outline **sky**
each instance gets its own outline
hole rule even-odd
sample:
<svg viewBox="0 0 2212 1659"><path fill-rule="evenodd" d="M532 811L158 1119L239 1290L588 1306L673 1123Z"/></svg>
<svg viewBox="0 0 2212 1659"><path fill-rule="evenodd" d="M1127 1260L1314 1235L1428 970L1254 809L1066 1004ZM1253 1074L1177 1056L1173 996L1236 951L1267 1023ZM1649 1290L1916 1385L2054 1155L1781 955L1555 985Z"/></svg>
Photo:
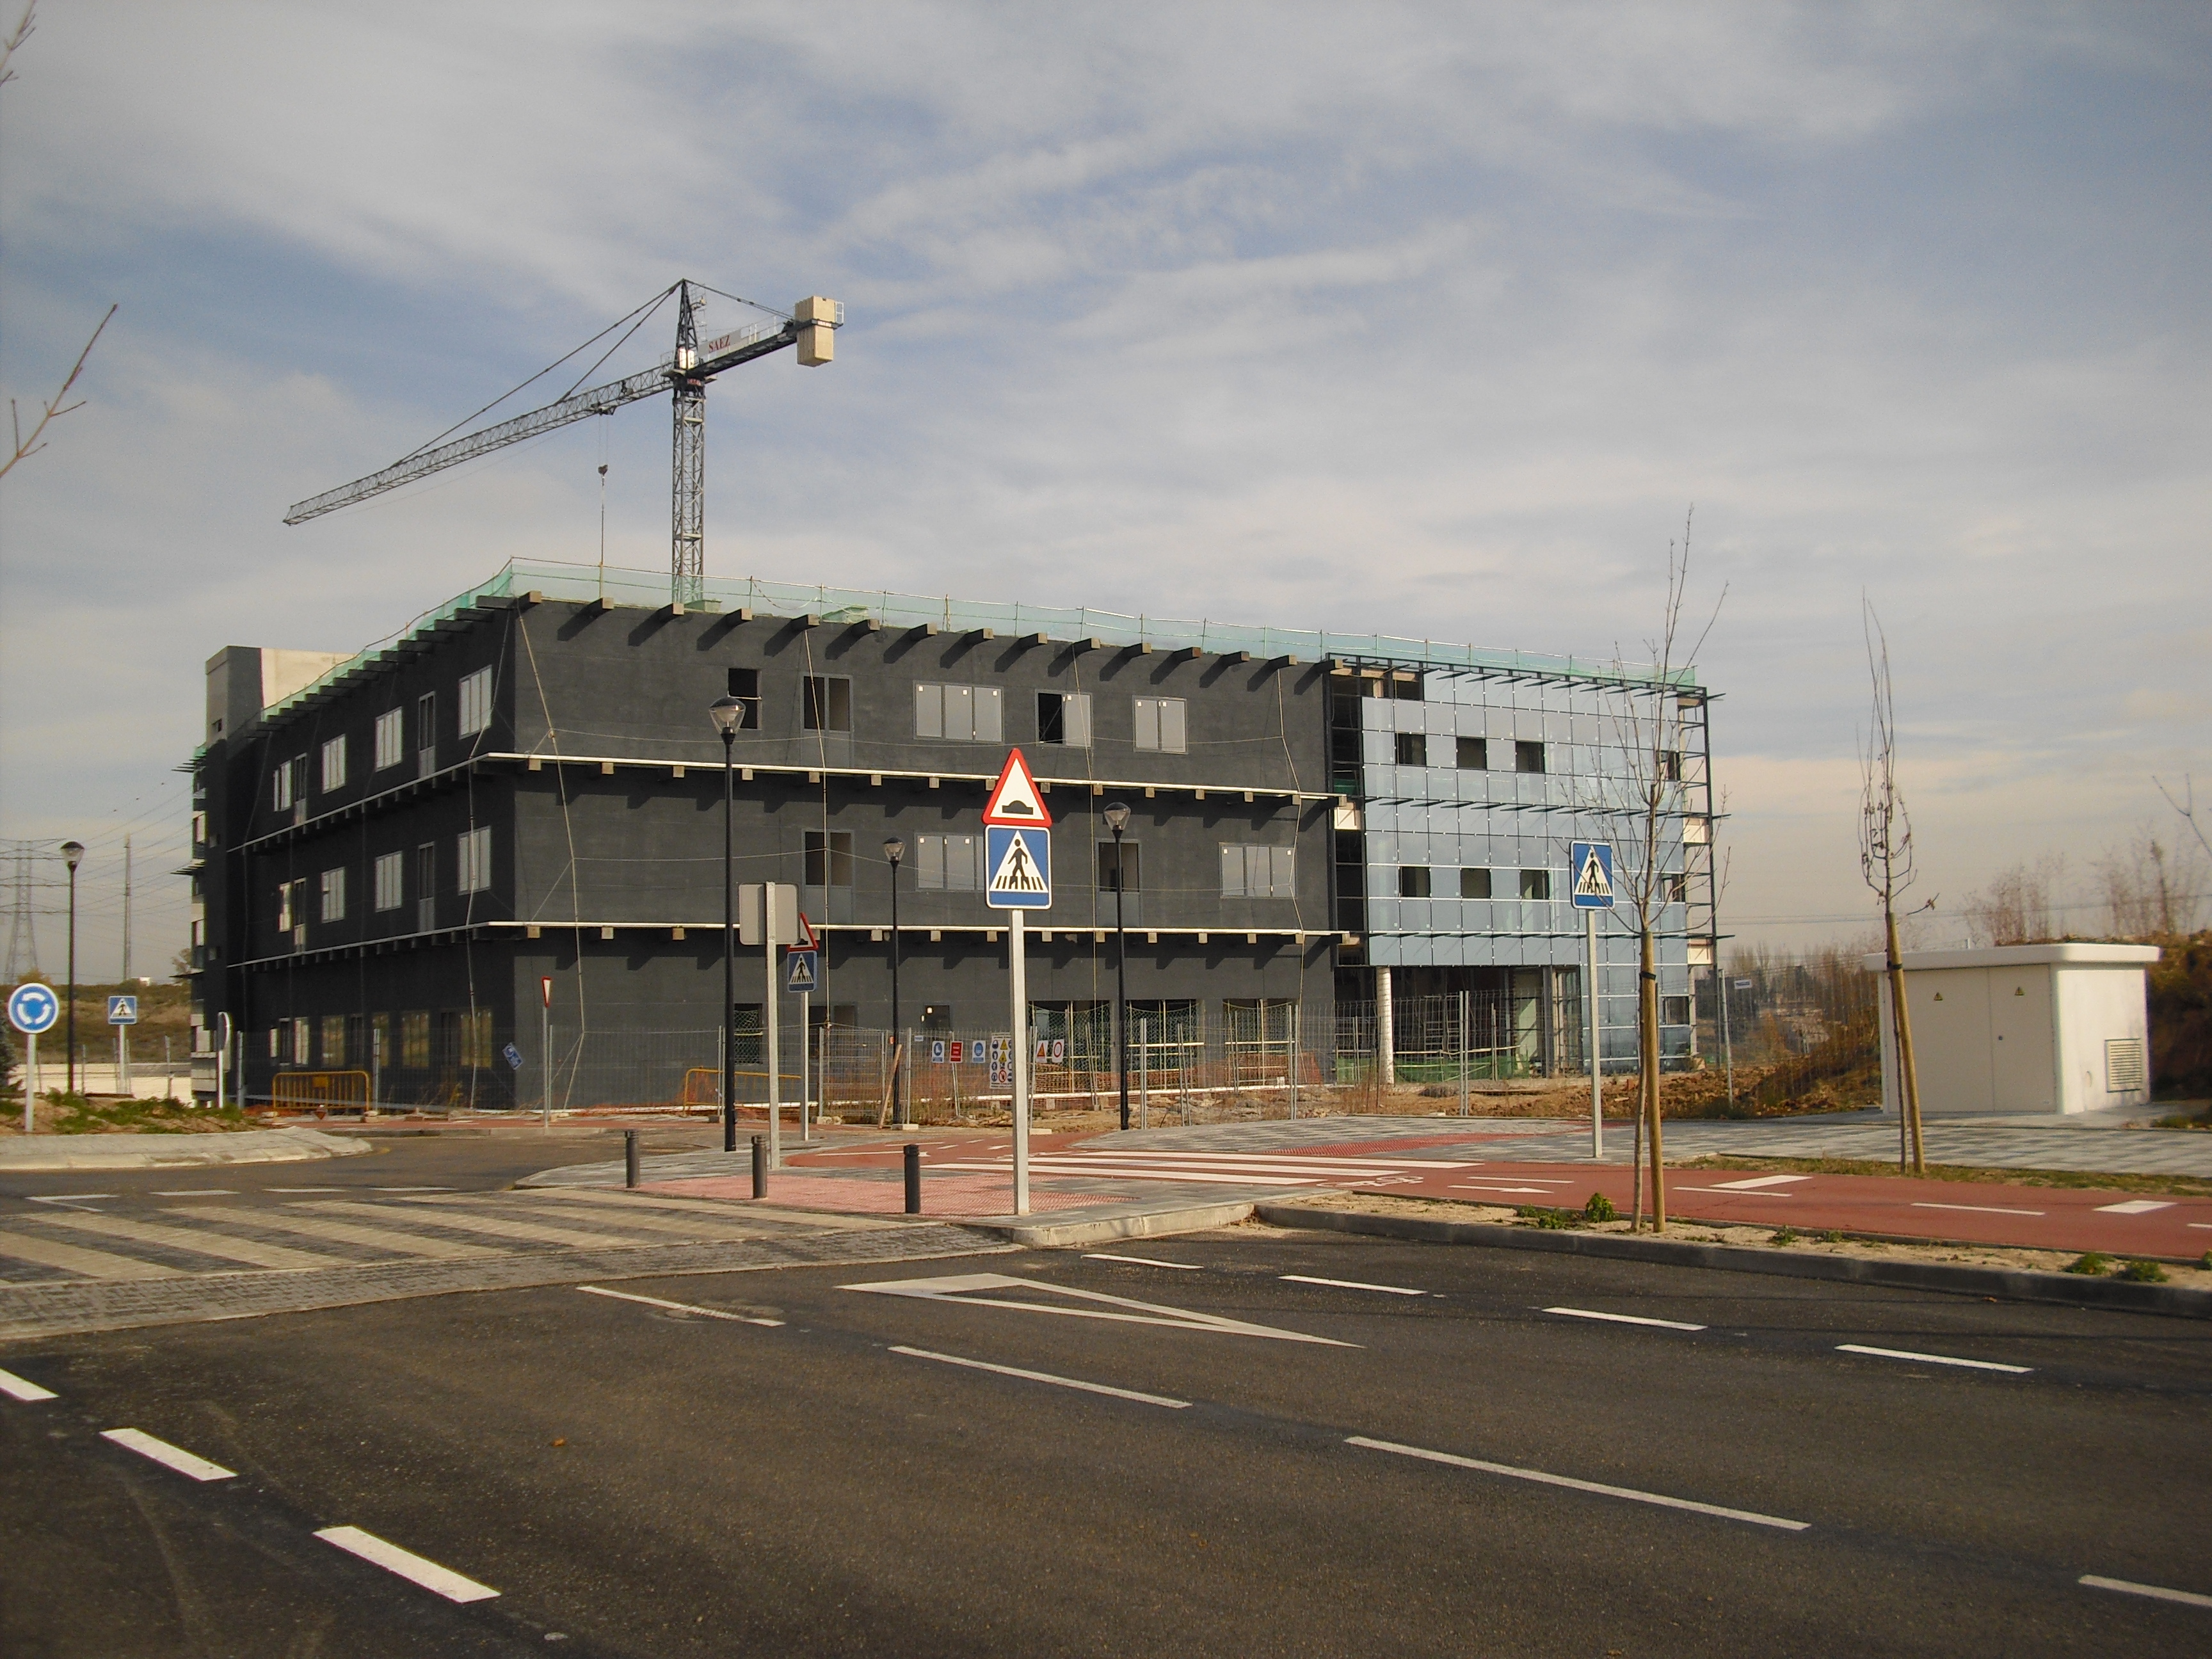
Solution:
<svg viewBox="0 0 2212 1659"><path fill-rule="evenodd" d="M668 434L664 404L647 402L299 528L284 508L404 454L684 276L778 307L823 293L848 307L834 366L801 371L787 352L717 381L708 398L708 572L1404 635L1597 658L1642 658L1692 505L1690 611L1716 616L1700 658L1726 809L1724 927L1778 948L1855 942L1873 926L1854 839L1868 687L1862 600L1887 630L1929 945L1958 939L1966 898L2014 862L2063 856L2069 923L2090 927L2096 860L2142 831L2186 836L2153 783L2194 776L2212 824L2212 10L2199 5L988 5L43 3L0 97L0 391L35 409L114 303L70 415L0 483L0 838L82 841L80 974L118 971L124 836L135 848L136 972L161 973L186 934L182 860L205 659L230 642L351 652L519 557L593 562L605 544L611 563L666 568ZM60 969L60 866L40 866L40 963ZM610 373L668 349L641 336ZM710 331L757 314L716 301Z"/></svg>

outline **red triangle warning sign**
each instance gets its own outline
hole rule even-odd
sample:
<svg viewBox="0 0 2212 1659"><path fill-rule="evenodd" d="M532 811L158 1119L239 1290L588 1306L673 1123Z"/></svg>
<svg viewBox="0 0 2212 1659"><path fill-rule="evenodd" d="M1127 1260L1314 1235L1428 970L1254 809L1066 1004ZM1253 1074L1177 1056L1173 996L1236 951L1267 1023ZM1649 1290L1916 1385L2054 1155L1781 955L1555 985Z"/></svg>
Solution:
<svg viewBox="0 0 2212 1659"><path fill-rule="evenodd" d="M1051 824L1050 816L1042 805L1041 794L1019 749L1012 750L988 800L981 819L986 825L1006 827L1043 827Z"/></svg>

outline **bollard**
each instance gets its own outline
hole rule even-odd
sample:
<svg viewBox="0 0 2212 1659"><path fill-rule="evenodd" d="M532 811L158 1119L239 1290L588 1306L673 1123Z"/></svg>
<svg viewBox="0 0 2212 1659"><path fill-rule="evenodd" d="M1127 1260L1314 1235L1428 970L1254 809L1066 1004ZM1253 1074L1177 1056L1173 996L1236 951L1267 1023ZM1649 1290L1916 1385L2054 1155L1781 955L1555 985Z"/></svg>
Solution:
<svg viewBox="0 0 2212 1659"><path fill-rule="evenodd" d="M625 1188L637 1188L640 1180L640 1161L638 1130L624 1130L624 1150Z"/></svg>
<svg viewBox="0 0 2212 1659"><path fill-rule="evenodd" d="M904 1203L905 1214L918 1215L922 1212L921 1192L921 1149L918 1144L909 1143L903 1147Z"/></svg>
<svg viewBox="0 0 2212 1659"><path fill-rule="evenodd" d="M757 1199L765 1197L767 1191L767 1164L764 1136L757 1135L750 1137L752 1182L752 1196Z"/></svg>

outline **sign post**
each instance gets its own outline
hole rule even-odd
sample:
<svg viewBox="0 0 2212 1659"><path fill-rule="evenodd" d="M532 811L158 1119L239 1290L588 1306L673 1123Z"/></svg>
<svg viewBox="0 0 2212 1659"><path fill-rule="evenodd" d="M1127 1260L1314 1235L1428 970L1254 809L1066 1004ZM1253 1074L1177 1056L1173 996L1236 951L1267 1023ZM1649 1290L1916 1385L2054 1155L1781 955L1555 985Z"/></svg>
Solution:
<svg viewBox="0 0 2212 1659"><path fill-rule="evenodd" d="M131 1064L130 1027L138 1022L138 998L134 994L112 995L107 998L107 1018L116 1033L116 1088L118 1092L127 1097L134 1093Z"/></svg>
<svg viewBox="0 0 2212 1659"><path fill-rule="evenodd" d="M1029 1146L1031 1062L1026 992L1024 912L1049 908L1051 902L1050 820L1019 749L1011 750L982 814L986 832L987 905L1010 911L1008 927L1012 1024L1014 1213L1027 1214L1030 1209Z"/></svg>
<svg viewBox="0 0 2212 1659"><path fill-rule="evenodd" d="M7 1009L9 1022L27 1038L23 1107L23 1133L29 1135L34 1130L33 1105L39 1088L38 1035L53 1026L60 1013L60 1002L51 988L34 981L18 985L8 998Z"/></svg>
<svg viewBox="0 0 2212 1659"><path fill-rule="evenodd" d="M787 947L785 991L799 993L801 1000L799 1128L802 1143L808 1139L808 1114L811 1097L811 994L818 983L818 939L803 911L797 915L800 937Z"/></svg>
<svg viewBox="0 0 2212 1659"><path fill-rule="evenodd" d="M1588 1006L1589 1048L1592 1105L1593 1160L1601 1161L1603 1155L1602 1109L1602 1073L1599 988L1598 912L1612 908L1615 893L1613 848L1607 843L1571 842L1570 868L1573 908L1585 912L1587 957L1585 996Z"/></svg>
<svg viewBox="0 0 2212 1659"><path fill-rule="evenodd" d="M552 999L553 981L550 975L541 975L541 1125L550 1132L551 1080L551 1054L550 1042L550 1013Z"/></svg>

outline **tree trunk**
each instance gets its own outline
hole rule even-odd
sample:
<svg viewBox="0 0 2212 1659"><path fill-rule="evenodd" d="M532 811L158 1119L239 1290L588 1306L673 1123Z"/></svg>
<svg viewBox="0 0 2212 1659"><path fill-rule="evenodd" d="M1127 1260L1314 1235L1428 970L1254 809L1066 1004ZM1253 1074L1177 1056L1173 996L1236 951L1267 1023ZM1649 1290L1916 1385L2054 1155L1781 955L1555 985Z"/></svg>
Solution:
<svg viewBox="0 0 2212 1659"><path fill-rule="evenodd" d="M1649 1120L1653 1231L1664 1233L1666 1213L1659 1087L1659 1060L1658 1004L1652 933L1647 926L1640 930L1639 1019L1639 1054L1644 1107Z"/></svg>
<svg viewBox="0 0 2212 1659"><path fill-rule="evenodd" d="M1886 969L1889 985L1898 1060L1901 1121L1900 1168L1909 1161L1913 1174L1924 1176L1925 1162L1917 1077L1896 919L1893 910L1886 906Z"/></svg>

